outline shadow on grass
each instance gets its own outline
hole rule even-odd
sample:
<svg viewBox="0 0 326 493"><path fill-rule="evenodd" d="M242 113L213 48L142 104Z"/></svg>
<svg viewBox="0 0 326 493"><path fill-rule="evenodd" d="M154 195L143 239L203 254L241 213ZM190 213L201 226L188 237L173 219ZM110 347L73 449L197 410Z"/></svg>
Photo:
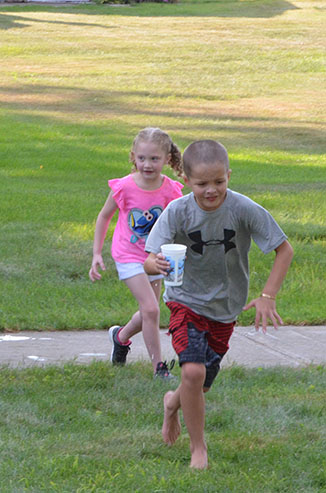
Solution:
<svg viewBox="0 0 326 493"><path fill-rule="evenodd" d="M188 2L168 5L144 3L146 4L119 7L106 4L102 5L90 4L68 5L20 4L0 4L3 11L26 12L49 12L90 15L112 15L140 17L187 17L256 18L272 18L280 15L289 10L299 10L294 4L286 0L249 0L245 1L235 0L224 1L214 0L215 1L197 2ZM82 23L42 20L33 19L19 15L6 15L4 16L0 14L0 29L24 28L35 22L49 22L53 23L86 26L91 26L95 25L107 29L109 26L97 24Z"/></svg>
<svg viewBox="0 0 326 493"><path fill-rule="evenodd" d="M171 111L163 106L157 106L154 100L167 98L170 94L164 93L160 94L141 91L107 91L91 89L78 89L70 87L57 87L40 85L14 87L0 87L0 100L2 98L2 107L12 114L20 118L34 120L39 118L48 121L41 112L51 112L54 120L61 120L63 113L87 117L96 124L96 120L102 122L118 116L144 115L145 120L148 116L148 124L168 127L170 132L178 132L185 128L191 140L193 135L206 132L208 138L218 138L219 133L223 135L230 134L222 138L226 145L233 145L236 140L248 148L263 149L267 147L297 154L308 153L322 156L326 151L326 129L321 122L298 121L294 118L248 116L238 115L233 112L225 110L219 111L218 105L219 101L214 95L196 96L206 101L214 101L216 109L208 114L200 108L190 111ZM188 95L180 94L173 95L181 101L193 97ZM26 102L26 94L30 96Z"/></svg>
<svg viewBox="0 0 326 493"><path fill-rule="evenodd" d="M54 24L74 26L83 27L100 27L104 29L115 29L117 26L112 26L96 23L74 22L70 22L59 20L39 19L21 16L19 15L0 15L0 29L6 30L14 28L25 28L35 23L46 24ZM62 13L66 13L66 10L62 10ZM100 11L99 14L103 14ZM35 10L31 10L34 12ZM43 9L39 11L43 11ZM79 14L82 12L78 12Z"/></svg>

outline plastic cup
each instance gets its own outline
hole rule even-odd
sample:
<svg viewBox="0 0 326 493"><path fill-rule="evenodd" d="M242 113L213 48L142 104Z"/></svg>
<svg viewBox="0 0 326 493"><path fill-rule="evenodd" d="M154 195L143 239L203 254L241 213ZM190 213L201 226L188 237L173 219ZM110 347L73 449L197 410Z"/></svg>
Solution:
<svg viewBox="0 0 326 493"><path fill-rule="evenodd" d="M184 266L186 255L187 246L180 244L165 244L161 246L162 255L163 254L166 260L170 263L170 269L167 276L164 278L165 286L178 286L182 285L183 279Z"/></svg>

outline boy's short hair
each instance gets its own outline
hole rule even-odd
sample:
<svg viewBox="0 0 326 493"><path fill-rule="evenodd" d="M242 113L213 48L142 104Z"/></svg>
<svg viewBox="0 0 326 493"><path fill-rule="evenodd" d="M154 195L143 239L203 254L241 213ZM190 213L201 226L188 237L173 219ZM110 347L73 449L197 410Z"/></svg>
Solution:
<svg viewBox="0 0 326 493"><path fill-rule="evenodd" d="M182 160L183 164L183 169L186 176L190 178L193 167L199 164L215 164L219 163L224 165L227 172L229 169L229 163L228 154L226 148L220 143L216 141L207 139L208 140L202 140L196 141L190 144L184 151Z"/></svg>

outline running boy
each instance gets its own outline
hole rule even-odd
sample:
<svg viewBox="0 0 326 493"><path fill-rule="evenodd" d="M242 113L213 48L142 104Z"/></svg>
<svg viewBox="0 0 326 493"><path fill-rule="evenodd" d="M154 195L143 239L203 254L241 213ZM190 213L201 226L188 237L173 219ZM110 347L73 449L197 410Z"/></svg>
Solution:
<svg viewBox="0 0 326 493"><path fill-rule="evenodd" d="M221 361L228 348L228 343L237 317L242 310L256 309L255 327L258 331L260 322L265 333L269 318L276 329L283 321L277 312L275 299L292 260L293 251L284 233L266 210L247 197L228 189L230 174L228 155L224 146L214 140L201 140L189 145L182 156L186 184L192 189L191 193L170 203L162 214L149 235L145 249L150 253L143 267L148 274L166 274L169 266L160 252L161 244L180 243L188 246L182 287L165 287L164 300L171 311L170 326L173 346L178 355L181 368L181 383L176 390L167 392L164 397L164 418L162 432L164 441L171 446L175 442L181 431L178 411L181 407L190 438L191 461L190 466L197 469L204 469L208 466L207 450L204 434L205 408L204 392L208 391L218 373ZM272 269L261 295L246 305L249 279L248 258L252 238L265 255L274 250L276 254Z"/></svg>

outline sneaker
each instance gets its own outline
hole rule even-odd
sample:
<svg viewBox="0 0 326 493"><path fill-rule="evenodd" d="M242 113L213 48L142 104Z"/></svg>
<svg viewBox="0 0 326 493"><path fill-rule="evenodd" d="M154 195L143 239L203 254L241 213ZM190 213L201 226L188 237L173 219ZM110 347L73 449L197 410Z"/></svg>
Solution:
<svg viewBox="0 0 326 493"><path fill-rule="evenodd" d="M170 372L174 366L176 360L172 360L170 364L170 368L168 368L168 366L167 361L157 363L156 371L154 377L155 378L159 377L160 378L167 381L175 379L175 378Z"/></svg>
<svg viewBox="0 0 326 493"><path fill-rule="evenodd" d="M127 355L130 350L131 340L126 344L120 344L118 337L118 333L122 327L116 325L109 328L109 338L112 343L111 360L112 364L124 365L126 362Z"/></svg>

